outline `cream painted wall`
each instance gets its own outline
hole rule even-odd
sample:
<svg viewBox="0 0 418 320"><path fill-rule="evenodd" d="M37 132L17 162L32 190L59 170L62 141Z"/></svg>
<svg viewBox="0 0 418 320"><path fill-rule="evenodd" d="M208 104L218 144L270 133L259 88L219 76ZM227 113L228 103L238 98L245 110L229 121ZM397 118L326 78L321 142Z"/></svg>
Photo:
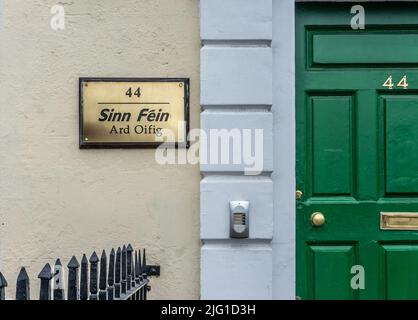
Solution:
<svg viewBox="0 0 418 320"><path fill-rule="evenodd" d="M9 282L8 296L12 295L20 266L26 266L31 277L32 297L38 298L38 274L46 261L52 263L58 256L66 266L71 256L112 247L131 242L134 246L147 247L148 262L162 265L162 277L152 279L151 299L170 298L187 299L199 297L199 168L195 166L160 166L155 163L153 150L78 150L78 77L191 77L191 127L199 127L199 2L195 0L63 0L2 0L0 19L0 230L0 269ZM50 8L57 3L64 5L66 10L65 31L55 31L50 28Z"/></svg>

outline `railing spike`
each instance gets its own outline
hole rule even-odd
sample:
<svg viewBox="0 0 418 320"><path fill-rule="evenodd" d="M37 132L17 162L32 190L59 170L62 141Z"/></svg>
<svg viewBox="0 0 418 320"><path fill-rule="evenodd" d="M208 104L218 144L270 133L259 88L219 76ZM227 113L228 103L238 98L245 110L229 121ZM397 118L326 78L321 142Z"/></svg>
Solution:
<svg viewBox="0 0 418 320"><path fill-rule="evenodd" d="M64 300L63 279L63 272L62 265L60 259L57 259L54 266L54 277L53 284L54 300Z"/></svg>
<svg viewBox="0 0 418 320"><path fill-rule="evenodd" d="M67 266L69 270L68 275L68 294L67 296L68 300L78 300L78 269L80 265L74 255Z"/></svg>
<svg viewBox="0 0 418 320"><path fill-rule="evenodd" d="M39 274L38 277L40 279L52 279L52 271L51 267L49 263L47 263L43 268Z"/></svg>
<svg viewBox="0 0 418 320"><path fill-rule="evenodd" d="M126 294L127 292L127 250L125 244L122 249L122 281L121 292L122 294Z"/></svg>
<svg viewBox="0 0 418 320"><path fill-rule="evenodd" d="M73 256L67 266L69 268L78 268L80 267L80 263L79 265L77 258L74 256Z"/></svg>
<svg viewBox="0 0 418 320"><path fill-rule="evenodd" d="M97 300L97 294L98 290L97 286L98 280L98 263L99 259L95 251L94 251L89 260L90 264L90 295L89 299L92 300Z"/></svg>
<svg viewBox="0 0 418 320"><path fill-rule="evenodd" d="M85 254L84 253L82 258L81 265L80 284L80 300L87 300L88 298L88 262L87 258Z"/></svg>
<svg viewBox="0 0 418 320"><path fill-rule="evenodd" d="M139 267L138 260L138 252L136 249L134 252L134 258L135 262L134 271L133 285L136 287L140 285L139 269L137 268ZM140 300L141 298L141 288L139 291L138 289L134 296L135 300Z"/></svg>
<svg viewBox="0 0 418 320"><path fill-rule="evenodd" d="M100 262L100 270L99 289L100 289L99 294L99 300L107 300L107 289L106 291L107 283L107 257L105 251L106 250L103 250L101 255Z"/></svg>
<svg viewBox="0 0 418 320"><path fill-rule="evenodd" d="M134 288L135 288L136 284L135 277L135 271L134 256L133 257L134 253L135 252L131 253L132 260L131 269L131 287Z"/></svg>
<svg viewBox="0 0 418 320"><path fill-rule="evenodd" d="M5 278L1 272L0 273L0 288L4 288L8 286L7 280Z"/></svg>
<svg viewBox="0 0 418 320"><path fill-rule="evenodd" d="M143 271L142 266L141 251L142 250L138 249L138 264L139 280L141 284L144 281L143 274L142 275ZM141 289L140 296L140 300L144 300L144 289Z"/></svg>
<svg viewBox="0 0 418 320"><path fill-rule="evenodd" d="M90 263L95 263L99 261L99 259L95 251L94 251L90 257L89 260Z"/></svg>
<svg viewBox="0 0 418 320"><path fill-rule="evenodd" d="M141 251L142 250L138 249L138 264L137 268L138 270L139 280L141 284L143 283L142 266ZM139 300L144 300L144 288L141 288L139 295Z"/></svg>
<svg viewBox="0 0 418 320"><path fill-rule="evenodd" d="M51 280L53 276L51 267L49 263L47 263L43 268L39 274L38 277L41 281L40 287L40 291L39 300L51 300Z"/></svg>
<svg viewBox="0 0 418 320"><path fill-rule="evenodd" d="M142 276L142 270L143 272L142 267L141 252L140 248L138 251L138 271L140 276Z"/></svg>
<svg viewBox="0 0 418 320"><path fill-rule="evenodd" d="M142 270L142 278L143 280L147 280L148 275L147 273L146 256L146 251L144 247L143 252L143 258L141 270ZM147 300L147 294L148 286L145 286L143 292L142 300Z"/></svg>
<svg viewBox="0 0 418 320"><path fill-rule="evenodd" d="M121 249L122 248L118 247L116 255L115 268L115 293L114 297L116 298L120 298L121 292Z"/></svg>
<svg viewBox="0 0 418 320"><path fill-rule="evenodd" d="M138 250L136 250L135 253L135 280L137 285L141 284L140 283L140 262L138 258Z"/></svg>
<svg viewBox="0 0 418 320"><path fill-rule="evenodd" d="M7 281L1 272L0 273L0 300L5 300L5 293L6 289L5 289L8 285Z"/></svg>
<svg viewBox="0 0 418 320"><path fill-rule="evenodd" d="M115 269L114 271L115 265L115 251L112 247L109 258L109 263L108 282L107 295L108 300L113 300L114 298L114 283Z"/></svg>
<svg viewBox="0 0 418 320"><path fill-rule="evenodd" d="M16 300L30 300L30 285L29 278L27 274L26 269L22 267L17 278L16 293Z"/></svg>
<svg viewBox="0 0 418 320"><path fill-rule="evenodd" d="M127 286L127 290L128 292L131 290L132 284L132 253L133 249L130 243L127 247Z"/></svg>

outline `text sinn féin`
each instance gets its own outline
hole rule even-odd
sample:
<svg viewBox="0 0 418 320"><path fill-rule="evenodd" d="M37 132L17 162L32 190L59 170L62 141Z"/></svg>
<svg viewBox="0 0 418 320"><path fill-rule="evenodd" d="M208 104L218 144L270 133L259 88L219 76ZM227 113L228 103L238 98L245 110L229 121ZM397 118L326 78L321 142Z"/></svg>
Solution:
<svg viewBox="0 0 418 320"><path fill-rule="evenodd" d="M171 116L168 112L164 112L160 108L157 112L155 109L143 108L139 112L136 118L137 123L143 120L149 123L152 122L167 122ZM129 122L133 116L131 112L117 112L113 109L106 108L101 110L100 115L97 121L104 122ZM137 134L152 134L157 136L161 136L162 132L162 128L156 126L152 124L146 125L140 124L134 127L134 132ZM124 126L126 127L117 128L114 124L108 134L131 134L130 126L128 125Z"/></svg>

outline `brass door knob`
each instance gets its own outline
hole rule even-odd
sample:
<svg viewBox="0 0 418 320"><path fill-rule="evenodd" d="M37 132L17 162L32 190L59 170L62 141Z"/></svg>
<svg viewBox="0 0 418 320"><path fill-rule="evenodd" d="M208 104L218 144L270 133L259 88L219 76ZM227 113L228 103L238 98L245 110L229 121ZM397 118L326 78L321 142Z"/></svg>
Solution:
<svg viewBox="0 0 418 320"><path fill-rule="evenodd" d="M311 216L311 222L313 226L318 227L322 226L325 222L325 218L323 214L320 212L314 212Z"/></svg>

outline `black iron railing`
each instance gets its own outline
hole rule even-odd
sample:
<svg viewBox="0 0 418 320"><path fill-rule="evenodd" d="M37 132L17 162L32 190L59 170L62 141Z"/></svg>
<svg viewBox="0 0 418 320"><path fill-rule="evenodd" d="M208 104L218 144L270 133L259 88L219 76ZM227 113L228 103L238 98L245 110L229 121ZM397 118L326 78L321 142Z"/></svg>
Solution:
<svg viewBox="0 0 418 320"><path fill-rule="evenodd" d="M48 262L39 274L40 284L39 300L63 300L67 298L69 300L147 300L147 293L150 289L150 284L149 276L159 276L160 272L160 266L156 265L150 266L146 264L146 253L144 248L141 259L141 250L134 250L131 245L125 246L116 250L112 249L109 256L109 260L104 249L99 260L95 251L89 258L84 254L81 260L81 267L75 255L72 257L67 266L68 270L67 285L67 294L65 294L64 283L64 271L60 259L57 259L52 269ZM30 300L30 280L25 268L22 267L17 278L16 287L16 300ZM9 285L0 271L0 300L4 300L8 298L6 295L6 287Z"/></svg>

